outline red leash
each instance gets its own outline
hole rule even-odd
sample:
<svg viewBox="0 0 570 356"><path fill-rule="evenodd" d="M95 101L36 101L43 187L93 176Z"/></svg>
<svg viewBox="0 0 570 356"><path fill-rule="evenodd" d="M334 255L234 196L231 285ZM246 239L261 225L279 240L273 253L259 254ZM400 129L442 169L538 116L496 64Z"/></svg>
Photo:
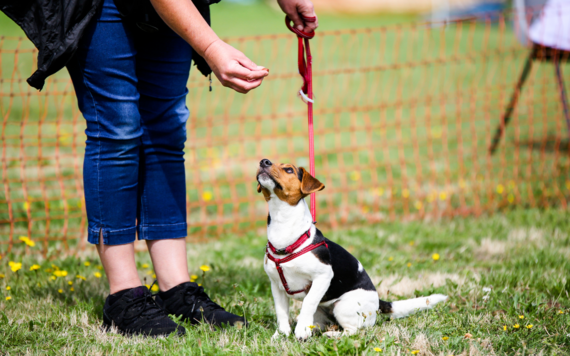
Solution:
<svg viewBox="0 0 570 356"><path fill-rule="evenodd" d="M312 176L315 176L314 149L313 109L313 97L312 74L312 58L310 48L309 40L315 36L315 32L307 33L292 27L290 18L286 16L285 21L288 28L298 36L298 64L299 72L303 79L303 86L299 92L302 99L308 106L309 145L309 171ZM316 222L316 206L315 193L310 194L310 210L314 221ZM304 22L316 22L316 17L303 17Z"/></svg>

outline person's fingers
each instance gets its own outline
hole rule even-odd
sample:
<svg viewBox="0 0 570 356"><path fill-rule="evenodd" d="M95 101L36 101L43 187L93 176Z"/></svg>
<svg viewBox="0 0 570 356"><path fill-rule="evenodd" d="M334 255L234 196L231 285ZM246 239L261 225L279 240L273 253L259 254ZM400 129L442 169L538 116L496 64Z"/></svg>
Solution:
<svg viewBox="0 0 570 356"><path fill-rule="evenodd" d="M294 25L294 27L298 29L299 30L303 31L305 27L305 23L304 22L301 18L299 14L296 10L291 12L287 13L288 16L292 21Z"/></svg>
<svg viewBox="0 0 570 356"><path fill-rule="evenodd" d="M314 9L314 5L309 1L305 1L305 3L298 5L297 11L302 18L315 18L315 21L303 21L304 25L303 31L307 33L313 32L318 26L318 21L317 16Z"/></svg>
<svg viewBox="0 0 570 356"><path fill-rule="evenodd" d="M245 81L241 79L237 78L234 78L229 81L230 83L230 87L235 90L243 94L247 93L247 92L260 86L262 82L262 78L254 81Z"/></svg>
<svg viewBox="0 0 570 356"><path fill-rule="evenodd" d="M255 66L256 70L252 70L245 67L241 65L241 61L237 62L232 68L228 70L228 75L239 78L246 81L252 81L263 78L268 75L268 70L262 67L260 69L256 69L260 67Z"/></svg>

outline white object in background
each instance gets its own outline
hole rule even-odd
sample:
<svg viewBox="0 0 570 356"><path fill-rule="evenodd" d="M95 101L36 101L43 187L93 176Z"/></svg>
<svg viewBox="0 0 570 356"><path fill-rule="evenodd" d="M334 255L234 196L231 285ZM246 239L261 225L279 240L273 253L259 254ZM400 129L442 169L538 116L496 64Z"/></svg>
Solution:
<svg viewBox="0 0 570 356"><path fill-rule="evenodd" d="M563 50L570 51L570 0L549 0L546 4L543 11L537 20L530 26L529 35L532 42L545 46Z"/></svg>

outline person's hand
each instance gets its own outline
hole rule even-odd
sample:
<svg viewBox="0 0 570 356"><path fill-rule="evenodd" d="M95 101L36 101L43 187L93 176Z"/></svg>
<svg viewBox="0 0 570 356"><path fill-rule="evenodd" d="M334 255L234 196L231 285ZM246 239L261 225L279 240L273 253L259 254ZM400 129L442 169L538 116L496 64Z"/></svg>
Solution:
<svg viewBox="0 0 570 356"><path fill-rule="evenodd" d="M238 92L244 94L261 85L263 78L268 75L269 70L254 63L241 52L221 40L217 40L209 45L204 53L204 57L212 70L221 83L226 87L233 89Z"/></svg>
<svg viewBox="0 0 570 356"><path fill-rule="evenodd" d="M318 26L318 19L314 22L305 22L302 17L317 17L312 2L309 0L276 0L283 11L293 22L295 28L304 32L309 33L313 32Z"/></svg>

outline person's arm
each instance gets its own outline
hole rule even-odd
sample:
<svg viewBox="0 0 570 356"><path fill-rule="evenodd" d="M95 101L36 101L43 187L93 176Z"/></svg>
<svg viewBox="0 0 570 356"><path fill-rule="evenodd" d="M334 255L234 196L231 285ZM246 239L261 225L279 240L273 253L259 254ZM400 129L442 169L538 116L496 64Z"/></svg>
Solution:
<svg viewBox="0 0 570 356"><path fill-rule="evenodd" d="M223 85L231 88L241 93L246 93L260 85L264 77L268 75L268 70L263 67L257 65L250 60L241 52L221 40L204 20L194 5L191 0L151 0L152 5L166 24L191 45L193 49L207 61L212 70Z"/></svg>

